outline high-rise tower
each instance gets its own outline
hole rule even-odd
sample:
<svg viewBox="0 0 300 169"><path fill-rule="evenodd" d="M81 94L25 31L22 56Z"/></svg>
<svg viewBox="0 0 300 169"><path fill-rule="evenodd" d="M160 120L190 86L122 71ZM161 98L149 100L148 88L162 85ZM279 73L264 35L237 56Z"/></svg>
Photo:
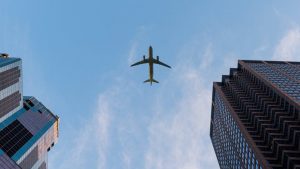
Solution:
<svg viewBox="0 0 300 169"><path fill-rule="evenodd" d="M5 55L0 55L0 169L47 169L47 153L56 142L58 138L58 124L59 118L56 116L34 97L23 96L22 87L22 66L21 59L17 58L10 58Z"/></svg>
<svg viewBox="0 0 300 169"><path fill-rule="evenodd" d="M238 68L230 68L230 75L223 75L222 82L214 82L213 89L210 135L220 168L255 169L300 169L300 69L300 62L261 61L256 61L238 60Z"/></svg>

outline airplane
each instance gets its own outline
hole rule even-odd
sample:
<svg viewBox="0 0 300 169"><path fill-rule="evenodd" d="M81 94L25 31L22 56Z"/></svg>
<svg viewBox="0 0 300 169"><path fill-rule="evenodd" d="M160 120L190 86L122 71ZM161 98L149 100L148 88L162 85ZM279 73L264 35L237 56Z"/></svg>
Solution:
<svg viewBox="0 0 300 169"><path fill-rule="evenodd" d="M149 64L149 77L150 77L149 79L144 81L144 83L149 82L152 86L152 82L159 83L158 81L153 78L153 64L159 64L166 67L170 68L172 67L160 61L159 60L159 56L157 56L155 60L155 58L153 58L153 49L150 45L149 50L149 57L147 58L146 59L144 54L143 59L144 60L135 63L131 65L131 67L134 66L147 63Z"/></svg>

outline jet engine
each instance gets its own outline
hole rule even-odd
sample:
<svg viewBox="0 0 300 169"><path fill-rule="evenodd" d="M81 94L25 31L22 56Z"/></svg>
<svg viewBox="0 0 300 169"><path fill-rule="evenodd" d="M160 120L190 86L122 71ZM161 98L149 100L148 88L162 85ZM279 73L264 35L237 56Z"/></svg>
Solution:
<svg viewBox="0 0 300 169"><path fill-rule="evenodd" d="M159 61L159 56L157 56L157 61Z"/></svg>

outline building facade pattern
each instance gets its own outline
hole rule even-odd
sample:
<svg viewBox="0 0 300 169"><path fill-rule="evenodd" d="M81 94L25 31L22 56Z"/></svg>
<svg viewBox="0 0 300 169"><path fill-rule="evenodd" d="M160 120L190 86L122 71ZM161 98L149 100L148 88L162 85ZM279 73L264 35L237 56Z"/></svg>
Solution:
<svg viewBox="0 0 300 169"><path fill-rule="evenodd" d="M23 103L22 80L22 70L21 59L17 58L1 58L0 56L0 75L1 73L0 82L0 123L15 113L20 109L23 107Z"/></svg>
<svg viewBox="0 0 300 169"><path fill-rule="evenodd" d="M282 168L291 169L300 169L300 91L300 63L296 62L262 61L250 61L240 60L238 63L238 68L230 70L230 75L223 75L222 82L215 82L213 86L213 101L212 106L210 136L216 153L220 168L255 169L278 169Z"/></svg>
<svg viewBox="0 0 300 169"><path fill-rule="evenodd" d="M47 153L56 143L58 139L58 126L59 118L55 115L40 102L36 98L29 96L23 96L22 83L22 67L21 59L17 58L0 58L0 169L40 169L38 168L47 169Z"/></svg>

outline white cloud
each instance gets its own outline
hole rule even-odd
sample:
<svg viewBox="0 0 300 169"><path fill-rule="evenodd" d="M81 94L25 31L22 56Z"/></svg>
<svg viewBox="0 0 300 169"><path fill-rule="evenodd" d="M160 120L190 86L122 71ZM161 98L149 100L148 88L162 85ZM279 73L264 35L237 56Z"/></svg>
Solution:
<svg viewBox="0 0 300 169"><path fill-rule="evenodd" d="M142 43L142 42L145 38L147 31L147 30L146 26L140 26L137 28L137 32L131 43L131 45L128 56L128 60L127 60L129 64L132 64L135 60L135 58L140 57L142 56L137 56L137 51L140 43Z"/></svg>
<svg viewBox="0 0 300 169"><path fill-rule="evenodd" d="M300 28L298 27L290 30L286 33L280 41L278 45L276 46L275 51L273 57L274 60L283 60L290 61L299 60L300 58Z"/></svg>
<svg viewBox="0 0 300 169"><path fill-rule="evenodd" d="M122 154L122 158L124 166L124 168L129 169L131 168L132 158L131 160L131 155L127 152L124 151Z"/></svg>
<svg viewBox="0 0 300 169"><path fill-rule="evenodd" d="M111 90L113 91L101 93L99 96L97 104L97 108L94 113L91 119L87 120L84 126L78 127L78 131L76 136L70 146L58 151L60 153L52 154L58 156L53 158L65 157L58 163L52 163L56 164L58 169L74 168L79 169L84 169L91 164L90 160L92 155L97 158L94 168L101 169L106 169L107 162L107 152L109 145L109 132L111 124L112 118L111 114L113 106L111 98L113 98L115 90ZM57 159L53 161L58 161Z"/></svg>
<svg viewBox="0 0 300 169"><path fill-rule="evenodd" d="M255 49L254 48L253 55L254 57L258 57L262 56L267 49L268 49L268 45L264 44L260 46Z"/></svg>
<svg viewBox="0 0 300 169"><path fill-rule="evenodd" d="M137 57L137 55L138 42L136 39L132 44L129 52L128 63L131 64L136 60L133 59Z"/></svg>
<svg viewBox="0 0 300 169"><path fill-rule="evenodd" d="M160 109L163 113L157 113L149 127L149 148L145 155L145 169L196 169L217 168L219 167L213 150L209 136L210 122L211 86L205 86L205 81L209 79L203 79L203 73L205 73L202 69L204 65L208 66L209 62L205 63L201 62L195 65L190 62L186 62L186 60L193 60L194 56L190 55L187 53L182 56L192 56L178 61L178 63L172 77L168 78L168 82L163 86L167 87L161 91L164 92L168 86L177 83L176 89L172 88L173 92L183 93L181 98L179 97L173 101L172 107L166 107L163 98L158 102ZM208 53L212 53L210 45L207 48ZM206 58L205 51L201 59ZM166 95L166 93L162 93L161 96ZM195 45L196 49L199 46ZM163 114L170 114L167 116Z"/></svg>
<svg viewBox="0 0 300 169"><path fill-rule="evenodd" d="M146 156L146 169L156 168L157 169L195 169L218 168L217 162L209 139L210 115L211 91L206 89L201 88L197 89L193 86L199 85L199 79L195 78L196 83L190 86L186 86L187 89L191 86L189 94L185 96L176 103L173 109L167 111L172 111L175 115L165 118L157 117L151 125L149 129L150 131L149 136L150 146Z"/></svg>
<svg viewBox="0 0 300 169"><path fill-rule="evenodd" d="M169 76L156 86L149 87L154 91L148 99L136 89L136 85L124 85L124 79L129 73L118 74L122 80L116 80L114 84L99 95L97 108L92 117L79 133L74 144L71 145L72 149L57 169L74 168L81 169L90 167L91 154L96 160L94 168L101 169L116 168L116 166L121 166L125 169L133 168L158 169L195 169L218 168L218 164L213 150L209 136L210 122L211 88L212 82L209 86L205 86L207 79L204 79L202 75L207 72L212 61L205 61L205 57L212 56L213 51L211 45L207 45L206 50L197 52L194 48L192 56L188 52L191 50L185 50L179 55L184 57L178 57L177 63L169 72ZM136 103L130 100L142 99L144 100ZM117 165L110 162L115 159L119 162ZM143 97L134 99L134 96ZM141 110L138 114L132 113ZM175 97L170 97L172 92ZM196 49L200 46L194 45ZM198 60L195 65L194 60ZM142 103L147 101L147 105ZM150 107L142 107L148 105ZM187 48L190 49L191 45Z"/></svg>
<svg viewBox="0 0 300 169"><path fill-rule="evenodd" d="M201 67L204 68L208 68L212 63L213 62L214 56L212 48L212 43L209 43L206 47L203 54L202 59Z"/></svg>
<svg viewBox="0 0 300 169"><path fill-rule="evenodd" d="M113 96L110 92L107 96L107 94L100 95L99 99L98 100L98 106L96 116L96 122L93 126L96 138L95 137L96 144L95 148L97 149L98 159L97 169L106 169L107 151L109 144L109 129L111 121L112 108L114 103L112 102L111 102L110 98L115 96Z"/></svg>

